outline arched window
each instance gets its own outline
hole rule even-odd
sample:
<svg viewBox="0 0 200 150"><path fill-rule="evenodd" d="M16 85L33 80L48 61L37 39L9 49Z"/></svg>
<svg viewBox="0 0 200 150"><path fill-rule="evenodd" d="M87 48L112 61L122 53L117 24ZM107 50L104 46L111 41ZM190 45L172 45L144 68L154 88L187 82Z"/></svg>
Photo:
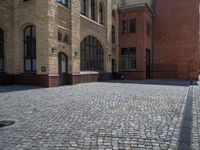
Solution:
<svg viewBox="0 0 200 150"><path fill-rule="evenodd" d="M100 24L102 24L103 26L104 22L104 8L102 2L101 2L99 6L99 14Z"/></svg>
<svg viewBox="0 0 200 150"><path fill-rule="evenodd" d="M86 8L87 8L86 4L86 0L81 0L81 14L86 16Z"/></svg>
<svg viewBox="0 0 200 150"><path fill-rule="evenodd" d="M95 7L96 9L96 4L95 0L91 0L91 19L95 21L96 21L96 12Z"/></svg>
<svg viewBox="0 0 200 150"><path fill-rule="evenodd" d="M98 40L95 37L91 36L87 36L81 43L81 71L102 71L104 67L104 55L102 46Z"/></svg>
<svg viewBox="0 0 200 150"><path fill-rule="evenodd" d="M115 28L112 24L112 43L115 43L116 41L116 34L115 36L116 32L115 34Z"/></svg>
<svg viewBox="0 0 200 150"><path fill-rule="evenodd" d="M3 71L4 71L4 32L0 27L0 72Z"/></svg>
<svg viewBox="0 0 200 150"><path fill-rule="evenodd" d="M36 27L33 25L29 26L24 29L24 71L27 72L36 72Z"/></svg>

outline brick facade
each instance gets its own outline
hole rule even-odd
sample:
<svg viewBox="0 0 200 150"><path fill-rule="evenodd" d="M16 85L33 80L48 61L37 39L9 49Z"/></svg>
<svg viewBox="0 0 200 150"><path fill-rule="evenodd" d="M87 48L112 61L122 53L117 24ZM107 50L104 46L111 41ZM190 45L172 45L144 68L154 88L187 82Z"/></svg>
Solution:
<svg viewBox="0 0 200 150"><path fill-rule="evenodd" d="M151 36L147 35L146 26L147 28L147 22L152 25L152 15L147 6L147 5L136 6L127 7L123 7L119 9L119 36L119 72L125 76L125 78L130 80L137 79L141 80L146 79L146 49L148 49L152 50L152 43ZM135 47L136 49L136 69L129 69L129 70L121 68L121 49L124 48L129 48L131 47ZM125 20L129 22L129 24L131 19L136 19L136 32L134 33L123 34L122 31L122 25Z"/></svg>
<svg viewBox="0 0 200 150"><path fill-rule="evenodd" d="M199 27L199 0L187 1L188 0L174 1L166 0L166 2L155 0L154 3L150 0L123 0L119 1L113 0L103 0L95 1L95 22L91 18L91 2L88 0L85 16L81 14L80 4L80 0L70 0L67 7L57 2L57 0L41 0L43 1L31 0L25 3L21 0L8 0L6 1L0 0L0 27L4 32L4 72L0 72L0 84L10 84L14 83L21 84L32 84L42 86L59 86L61 79L59 64L59 54L62 53L67 57L67 83L72 84L110 79L113 72L124 74L126 79L147 79L147 58L146 49L151 50L151 77L156 78L194 79L198 78L199 46L199 39L198 35ZM80 42L88 36L94 36L103 47L103 55L104 63L103 70L96 74L94 72L90 73L83 72L80 67L81 63L81 53ZM24 29L30 25L34 25L36 29L36 73L32 74L27 74L24 70ZM121 48L136 47L136 69L130 70L123 70L121 67ZM136 30L134 34L123 35L121 31L123 19L129 20L134 17L137 19ZM100 11L99 13L100 2L102 4L104 17L103 26L100 22ZM147 21L152 29L152 35L147 35ZM112 42L112 26L115 30L115 43Z"/></svg>

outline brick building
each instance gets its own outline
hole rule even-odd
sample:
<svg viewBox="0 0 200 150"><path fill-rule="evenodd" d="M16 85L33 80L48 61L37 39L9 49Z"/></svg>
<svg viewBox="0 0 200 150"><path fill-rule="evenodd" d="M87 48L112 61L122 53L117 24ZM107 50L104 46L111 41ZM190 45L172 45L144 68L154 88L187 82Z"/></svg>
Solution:
<svg viewBox="0 0 200 150"><path fill-rule="evenodd" d="M190 1L186 0L175 0L172 4L170 0L161 1L157 0L75 0L44 0L40 1L34 0L0 0L0 84L31 84L43 86L55 86L97 81L111 79L113 73L123 74L126 79L170 78L175 79L198 79L199 57L199 0Z"/></svg>

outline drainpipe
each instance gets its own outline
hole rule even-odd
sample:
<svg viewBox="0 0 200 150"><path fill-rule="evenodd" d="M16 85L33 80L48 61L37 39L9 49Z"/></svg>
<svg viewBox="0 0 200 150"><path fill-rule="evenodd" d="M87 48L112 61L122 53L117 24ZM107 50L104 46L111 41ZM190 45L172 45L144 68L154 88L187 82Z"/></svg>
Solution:
<svg viewBox="0 0 200 150"><path fill-rule="evenodd" d="M152 17L152 55L151 53L152 57L151 55L152 61L151 60L152 63L151 68L152 72L151 70L152 73L151 78L154 78L154 74L153 76L154 70L153 71L154 66L153 63L154 65L153 61L154 61L153 57L154 45L154 29L155 15L155 0L152 0L152 7L153 11L152 14L153 12Z"/></svg>

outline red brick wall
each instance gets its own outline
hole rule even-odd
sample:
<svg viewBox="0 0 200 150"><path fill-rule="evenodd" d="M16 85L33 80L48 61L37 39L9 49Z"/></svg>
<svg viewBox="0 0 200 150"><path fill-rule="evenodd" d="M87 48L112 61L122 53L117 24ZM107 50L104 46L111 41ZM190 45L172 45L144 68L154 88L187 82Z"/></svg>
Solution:
<svg viewBox="0 0 200 150"><path fill-rule="evenodd" d="M135 79L146 79L146 49L152 49L152 42L151 37L147 35L146 28L146 26L147 20L151 25L152 21L151 14L148 9L148 8L144 6L145 7L132 8L128 8L124 10L120 9L119 12L119 72L123 74L124 74L125 78L130 80ZM132 70L122 70L121 67L121 48L129 48L131 47L136 47L136 69ZM136 18L136 33L123 34L122 31L122 25L124 20L129 20L129 21L134 18Z"/></svg>
<svg viewBox="0 0 200 150"><path fill-rule="evenodd" d="M199 28L199 0L155 0L154 37L153 65L154 74L154 78L166 78L187 79L198 79L199 57L199 34L198 36Z"/></svg>

